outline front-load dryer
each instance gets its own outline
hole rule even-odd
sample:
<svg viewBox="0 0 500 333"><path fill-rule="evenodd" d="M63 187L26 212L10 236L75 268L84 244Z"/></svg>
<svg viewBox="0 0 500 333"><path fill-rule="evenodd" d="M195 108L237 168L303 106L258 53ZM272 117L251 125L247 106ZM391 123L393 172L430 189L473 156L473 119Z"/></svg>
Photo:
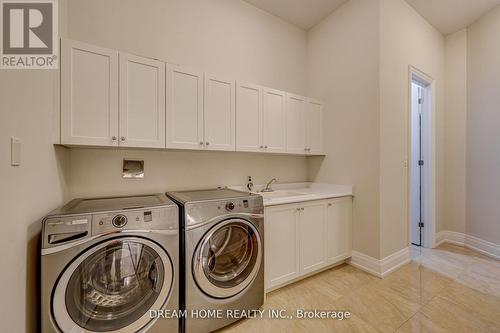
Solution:
<svg viewBox="0 0 500 333"><path fill-rule="evenodd" d="M91 199L77 199L50 214L42 222L41 284L42 333L63 332L149 332L178 332L179 322L171 313L178 311L178 286L179 230L178 207L163 194L153 195Z"/></svg>
<svg viewBox="0 0 500 333"><path fill-rule="evenodd" d="M180 280L185 284L181 289L183 303L180 307L185 310L185 316L182 322L183 330L188 333L209 332L230 324L239 319L234 310L250 311L259 309L264 304L264 210L262 197L254 194L225 189L172 192L166 194L179 204L180 210L182 252L181 267L186 275Z"/></svg>

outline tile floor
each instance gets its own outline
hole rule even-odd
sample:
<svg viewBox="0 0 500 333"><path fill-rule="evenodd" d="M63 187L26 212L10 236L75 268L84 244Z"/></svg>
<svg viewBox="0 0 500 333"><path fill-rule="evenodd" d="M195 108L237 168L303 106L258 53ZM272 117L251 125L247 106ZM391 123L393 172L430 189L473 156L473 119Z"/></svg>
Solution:
<svg viewBox="0 0 500 333"><path fill-rule="evenodd" d="M352 312L351 318L340 321L332 319L249 319L238 322L223 330L223 332L421 332L450 332L459 333L500 332L500 261L490 258L466 248L445 244L435 249L411 248L412 262L383 279L379 279L349 265L342 265L270 293L263 309L285 309L292 315L297 309L344 310Z"/></svg>

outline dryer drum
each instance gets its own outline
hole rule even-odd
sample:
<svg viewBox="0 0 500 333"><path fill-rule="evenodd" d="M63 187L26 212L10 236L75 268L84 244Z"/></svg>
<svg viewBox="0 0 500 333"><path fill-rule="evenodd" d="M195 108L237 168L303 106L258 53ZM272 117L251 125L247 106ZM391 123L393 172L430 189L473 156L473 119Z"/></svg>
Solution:
<svg viewBox="0 0 500 333"><path fill-rule="evenodd" d="M195 279L202 290L214 297L230 297L244 289L251 281L255 274L256 268L259 266L261 253L259 235L253 226L247 221L232 220L231 222L216 226L210 231L205 236L199 245L198 254L194 256L199 258L193 262L198 267L194 271Z"/></svg>

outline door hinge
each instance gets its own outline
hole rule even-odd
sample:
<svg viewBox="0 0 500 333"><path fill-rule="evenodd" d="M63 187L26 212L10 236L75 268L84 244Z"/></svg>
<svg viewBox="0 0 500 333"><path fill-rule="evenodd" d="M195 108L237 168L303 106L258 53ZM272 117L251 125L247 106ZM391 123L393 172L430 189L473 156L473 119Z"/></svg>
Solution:
<svg viewBox="0 0 500 333"><path fill-rule="evenodd" d="M420 228L423 228L424 226L424 222L419 222L419 224L418 224Z"/></svg>
<svg viewBox="0 0 500 333"><path fill-rule="evenodd" d="M423 166L424 164L424 160L419 160L418 163L419 166Z"/></svg>

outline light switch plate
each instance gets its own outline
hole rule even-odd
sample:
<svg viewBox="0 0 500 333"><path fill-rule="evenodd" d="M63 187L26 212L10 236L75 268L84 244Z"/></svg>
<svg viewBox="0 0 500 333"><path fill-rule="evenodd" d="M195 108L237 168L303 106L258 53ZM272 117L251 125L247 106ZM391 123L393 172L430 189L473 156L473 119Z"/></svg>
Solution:
<svg viewBox="0 0 500 333"><path fill-rule="evenodd" d="M11 166L20 166L21 162L21 141L20 139L15 137L11 137Z"/></svg>

